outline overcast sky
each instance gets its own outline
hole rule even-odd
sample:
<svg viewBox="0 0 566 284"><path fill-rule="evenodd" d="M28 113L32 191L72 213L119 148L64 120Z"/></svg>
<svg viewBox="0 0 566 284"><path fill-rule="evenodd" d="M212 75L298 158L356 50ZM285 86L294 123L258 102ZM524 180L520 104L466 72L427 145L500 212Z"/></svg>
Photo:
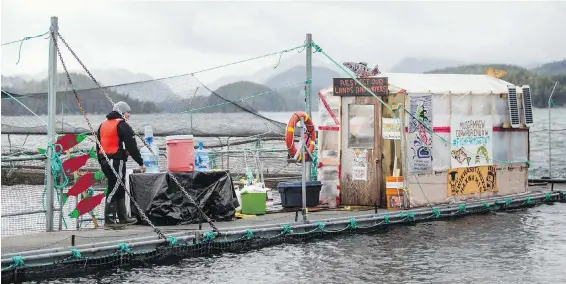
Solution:
<svg viewBox="0 0 566 284"><path fill-rule="evenodd" d="M288 2L235 2L143 1L107 1L1 0L1 39L3 43L47 32L51 16L59 16L60 32L89 68L123 68L157 77L188 73L214 66L285 49L302 44L306 33L312 33L314 41L339 62L350 61L366 61L372 65L376 63L385 71L405 57L436 57L472 62L495 62L525 64L566 59L566 37L563 30L566 26L566 2L474 2L312 2L308 3ZM19 44L2 46L2 75L37 74L46 71L48 59L48 40L37 39L24 42L20 62L16 66ZM254 71L277 63L276 56L253 65L210 72L209 76L220 77L236 72ZM69 54L64 53L70 69L78 69Z"/></svg>

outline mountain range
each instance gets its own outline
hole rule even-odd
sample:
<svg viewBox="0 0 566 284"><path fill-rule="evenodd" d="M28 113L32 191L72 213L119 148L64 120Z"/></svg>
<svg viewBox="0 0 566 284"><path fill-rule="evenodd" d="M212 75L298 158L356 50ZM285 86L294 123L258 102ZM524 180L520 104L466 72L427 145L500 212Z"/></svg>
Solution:
<svg viewBox="0 0 566 284"><path fill-rule="evenodd" d="M215 112L252 111L294 111L304 109L304 85L290 86L306 80L306 66L295 61L281 64L275 71L272 67L263 69L249 76L233 76L221 78L205 85L193 84L189 86L182 80L165 79L157 80L146 74L133 72L123 69L92 69L92 73L103 86L106 93L114 99L127 101L135 109L142 113L161 112L171 113L183 111ZM405 58L389 70L381 70L382 72L483 74L488 67L505 70L508 74L503 79L516 84L529 84L532 89L534 107L546 107L546 101L555 81L561 82L555 91L554 100L557 105L566 105L566 60L526 66L495 64L468 64L454 60L431 58ZM22 96L20 100L38 114L46 113L45 91L47 84L46 79L38 80L39 74L32 76L2 76L2 90L8 92L12 96L2 93L2 115L25 115L30 113L11 98ZM106 112L110 104L97 87L84 73L76 73L72 75L74 87L81 89L78 93L87 112L96 113ZM318 107L317 91L332 85L332 78L345 76L338 67L319 62L313 62L312 72L313 110ZM80 113L65 77L61 73L58 88L58 105L67 105L67 112Z"/></svg>

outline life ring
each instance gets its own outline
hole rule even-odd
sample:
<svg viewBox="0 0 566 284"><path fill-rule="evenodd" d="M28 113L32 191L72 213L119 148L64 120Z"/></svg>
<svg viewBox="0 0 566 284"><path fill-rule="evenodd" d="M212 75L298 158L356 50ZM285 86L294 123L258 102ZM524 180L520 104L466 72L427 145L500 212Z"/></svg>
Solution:
<svg viewBox="0 0 566 284"><path fill-rule="evenodd" d="M305 143L308 145L307 149L310 154L312 154L315 148L316 135L315 130L314 124L311 119L306 113L302 111L298 111L293 114L288 122L287 127L285 138L286 146L289 152L289 156L294 159L296 158L297 161L301 161L301 155L300 150L297 155L297 149L294 142L294 132L296 125L300 122L300 118L304 118L304 122L306 127L307 135ZM311 155L306 155L305 161L309 161ZM304 137L302 133L301 136Z"/></svg>

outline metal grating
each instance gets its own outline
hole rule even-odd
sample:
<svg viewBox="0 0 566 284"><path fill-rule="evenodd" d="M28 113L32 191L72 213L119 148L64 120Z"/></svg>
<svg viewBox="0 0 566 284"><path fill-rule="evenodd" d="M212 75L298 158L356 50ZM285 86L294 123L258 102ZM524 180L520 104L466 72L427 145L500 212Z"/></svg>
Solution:
<svg viewBox="0 0 566 284"><path fill-rule="evenodd" d="M512 128L516 128L520 127L520 118L519 113L517 96L516 89L515 87L508 87L508 105L510 117L510 121Z"/></svg>
<svg viewBox="0 0 566 284"><path fill-rule="evenodd" d="M526 126L530 127L534 125L533 113L532 108L532 100L530 90L530 86L528 85L524 85L522 86L523 96L522 94L523 102L523 112Z"/></svg>

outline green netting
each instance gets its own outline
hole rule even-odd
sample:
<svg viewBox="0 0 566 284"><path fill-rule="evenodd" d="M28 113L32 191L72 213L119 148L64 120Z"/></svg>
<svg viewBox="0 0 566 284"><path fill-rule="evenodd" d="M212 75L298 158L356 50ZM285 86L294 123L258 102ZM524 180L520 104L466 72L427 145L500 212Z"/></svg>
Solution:
<svg viewBox="0 0 566 284"><path fill-rule="evenodd" d="M19 256L12 257L12 262L2 267L2 282L10 282L79 276L91 273L101 272L108 273L117 268L153 265L151 264L168 265L184 258L207 256L228 252L237 253L285 243L291 244L337 236L345 234L365 234L383 231L391 226L455 218L498 211L508 211L557 202L566 202L566 192L559 191L517 198L503 198L493 201L477 202L468 204L464 203L434 208L422 211L401 211L397 213L385 215L376 215L372 219L352 217L342 222L319 221L313 224L308 228L295 228L288 224L281 224L279 232L273 230L271 236L266 236L265 232L254 233L253 229L244 230L242 234L229 239L225 236L209 232L204 232L198 241L181 241L174 237L169 236L167 242L152 249L144 251L129 247L125 242L117 244L118 248L113 252L93 257L84 257L78 249L70 249L70 255L59 260L55 260L49 264L34 266L26 265L25 259Z"/></svg>

